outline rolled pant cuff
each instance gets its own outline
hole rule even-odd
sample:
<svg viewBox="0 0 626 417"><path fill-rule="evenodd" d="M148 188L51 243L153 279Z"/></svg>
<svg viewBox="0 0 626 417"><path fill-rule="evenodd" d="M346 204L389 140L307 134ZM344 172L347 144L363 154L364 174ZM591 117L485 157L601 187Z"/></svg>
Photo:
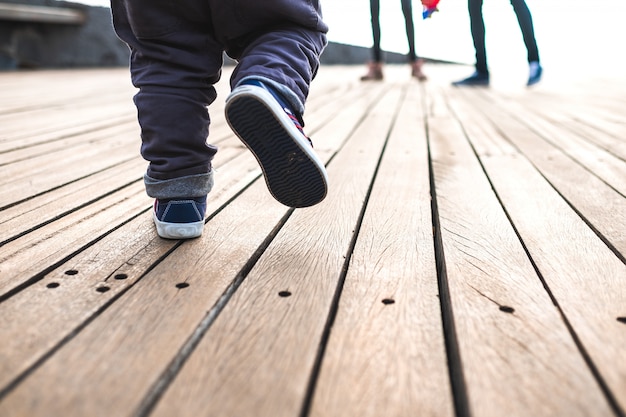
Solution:
<svg viewBox="0 0 626 417"><path fill-rule="evenodd" d="M146 191L149 197L160 199L187 198L193 198L206 196L211 190L214 184L213 173L212 169L209 173L193 175L183 177L165 180L160 180L149 177L147 174L144 174L144 180Z"/></svg>

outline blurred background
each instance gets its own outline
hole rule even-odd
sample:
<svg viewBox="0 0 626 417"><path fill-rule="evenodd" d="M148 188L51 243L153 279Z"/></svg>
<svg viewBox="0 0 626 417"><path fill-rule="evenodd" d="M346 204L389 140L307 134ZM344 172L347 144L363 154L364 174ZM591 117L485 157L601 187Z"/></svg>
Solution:
<svg viewBox="0 0 626 417"><path fill-rule="evenodd" d="M626 61L623 46L626 39L626 0L527 0L533 19L542 61L547 68L569 69L574 70L578 67L592 68L601 63L609 62L622 68L608 68L623 72ZM470 33L467 0L440 0L439 11L429 19L421 20L421 2L413 1L416 26L416 38L418 53L425 57L448 61L474 64L474 53ZM518 64L526 69L526 52L515 15L508 0L484 0L483 10L486 28L487 50L491 67L507 66L511 64ZM329 0L323 3L326 20L331 27L330 39L339 42L364 46L372 46L368 0ZM384 49L404 53L408 50L404 28L404 23L399 0L381 0L382 45Z"/></svg>
<svg viewBox="0 0 626 417"><path fill-rule="evenodd" d="M78 2L63 2L52 0L0 0L0 69L51 67L113 66L127 65L127 51L114 36L111 26L107 0L85 0ZM563 74L598 72L624 73L626 61L623 44L626 39L626 0L526 0L533 16L542 62L548 72ZM472 65L474 52L471 41L466 0L441 0L438 12L424 21L421 16L422 8L420 1L413 1L418 54L427 59ZM331 43L322 60L329 64L357 64L369 59L369 51L372 41L368 0L323 0L324 17L330 27L329 38ZM526 54L515 16L508 0L484 0L484 15L487 32L487 49L490 66L494 72L506 68L517 68L526 72ZM403 55L408 49L400 0L381 0L382 48L387 51L387 62L404 62ZM55 21L45 21L45 17L36 17L32 7L55 9L80 11L81 16L61 22L65 18L57 16ZM30 13L23 10L21 15L14 10L20 7L31 7Z"/></svg>

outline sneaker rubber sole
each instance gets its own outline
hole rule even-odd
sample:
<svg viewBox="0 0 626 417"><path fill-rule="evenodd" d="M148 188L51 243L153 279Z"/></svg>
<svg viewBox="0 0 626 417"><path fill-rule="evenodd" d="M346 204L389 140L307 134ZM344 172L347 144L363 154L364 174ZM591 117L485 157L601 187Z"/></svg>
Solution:
<svg viewBox="0 0 626 417"><path fill-rule="evenodd" d="M160 221L157 217L156 213L153 213L153 219L156 227L157 233L161 238L170 239L186 239L195 238L201 236L204 228L204 221L201 221L189 223L173 223Z"/></svg>
<svg viewBox="0 0 626 417"><path fill-rule="evenodd" d="M233 90L226 102L226 118L231 128L254 155L262 169L268 189L276 200L289 207L307 207L317 204L325 198L328 189L326 172L323 164L317 157L308 140L298 129L271 93L261 87L250 85L242 85Z"/></svg>

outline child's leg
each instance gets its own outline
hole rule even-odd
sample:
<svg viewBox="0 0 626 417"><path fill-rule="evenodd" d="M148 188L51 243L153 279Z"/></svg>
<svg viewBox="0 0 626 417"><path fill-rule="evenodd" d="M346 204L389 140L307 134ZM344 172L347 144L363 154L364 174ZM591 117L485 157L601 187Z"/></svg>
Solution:
<svg viewBox="0 0 626 417"><path fill-rule="evenodd" d="M326 26L322 21L318 2L309 0L242 0L230 2L216 0L213 4L214 19L219 15L217 36L222 39L230 55L239 60L231 78L233 90L226 103L226 114L228 122L238 136L255 155L263 171L269 190L278 201L290 207L306 207L319 203L327 194L327 180L324 165L317 157L302 129L304 108L310 85L319 67L319 58L326 44Z"/></svg>
<svg viewBox="0 0 626 417"><path fill-rule="evenodd" d="M226 116L231 127L248 148L253 152L262 168L269 191L280 202L291 207L306 207L319 203L327 195L327 179L323 162L318 159L302 128L304 124L302 117L310 83L316 72L319 64L319 54L322 44L314 42L316 33L299 27L283 27L261 35L245 49L231 79L233 90L226 103Z"/></svg>
<svg viewBox="0 0 626 417"><path fill-rule="evenodd" d="M208 105L215 100L216 94L213 85L220 79L223 49L212 36L208 5L194 0L112 0L111 5L115 29L119 37L128 44L131 50L131 76L133 84L140 89L134 99L137 108L142 140L141 154L150 163L144 178L147 194L156 199L153 216L159 236L173 239L197 237L202 233L206 208L206 197L213 185L211 161L217 149L206 144L209 124Z"/></svg>
<svg viewBox="0 0 626 417"><path fill-rule="evenodd" d="M231 84L233 88L240 83L242 79L252 76L258 76L274 81L297 111L302 113L310 84L316 73L319 66L319 58L327 43L326 34L328 28L322 19L319 0L239 0L235 1L209 0L216 37L225 48L228 54L239 62L231 78Z"/></svg>
<svg viewBox="0 0 626 417"><path fill-rule="evenodd" d="M248 45L239 57L239 61L231 77L231 84L233 88L248 78L264 79L283 94L293 109L297 112L299 117L303 116L305 104L311 82L317 72L319 65L319 57L326 41L323 34L298 27L286 27L260 35Z"/></svg>
<svg viewBox="0 0 626 417"><path fill-rule="evenodd" d="M208 8L195 1L183 0L174 3L163 0L111 0L115 28L119 37L128 44L131 50L131 71L132 83L140 89L134 99L137 108L142 140L141 154L149 163L146 178L146 188L149 195L158 199L206 196L212 186L211 161L217 148L206 144L209 122L207 106L215 100L216 94L213 86L220 78L222 62L222 48L211 36Z"/></svg>

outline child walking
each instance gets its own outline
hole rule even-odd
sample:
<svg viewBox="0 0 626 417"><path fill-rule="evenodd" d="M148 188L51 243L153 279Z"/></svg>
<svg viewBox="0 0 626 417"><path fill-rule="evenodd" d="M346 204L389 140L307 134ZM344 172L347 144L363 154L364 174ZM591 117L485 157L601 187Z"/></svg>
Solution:
<svg viewBox="0 0 626 417"><path fill-rule="evenodd" d="M216 98L215 84L221 77L224 52L238 61L230 80L231 92L226 101L226 119L235 133L254 155L261 167L270 193L281 203L291 207L313 206L325 198L327 191L327 175L323 164L314 153L310 140L304 133L303 112L311 81L319 68L319 58L327 42L326 35L328 29L322 18L319 0L111 0L114 27L118 37L128 44L131 51L130 68L132 82L139 90L134 98L141 130L141 154L149 163L144 179L147 194L155 200L153 217L159 237L173 239L193 238L202 235L208 194L213 186L213 170L210 164L218 149L207 142L210 121L208 107Z"/></svg>

